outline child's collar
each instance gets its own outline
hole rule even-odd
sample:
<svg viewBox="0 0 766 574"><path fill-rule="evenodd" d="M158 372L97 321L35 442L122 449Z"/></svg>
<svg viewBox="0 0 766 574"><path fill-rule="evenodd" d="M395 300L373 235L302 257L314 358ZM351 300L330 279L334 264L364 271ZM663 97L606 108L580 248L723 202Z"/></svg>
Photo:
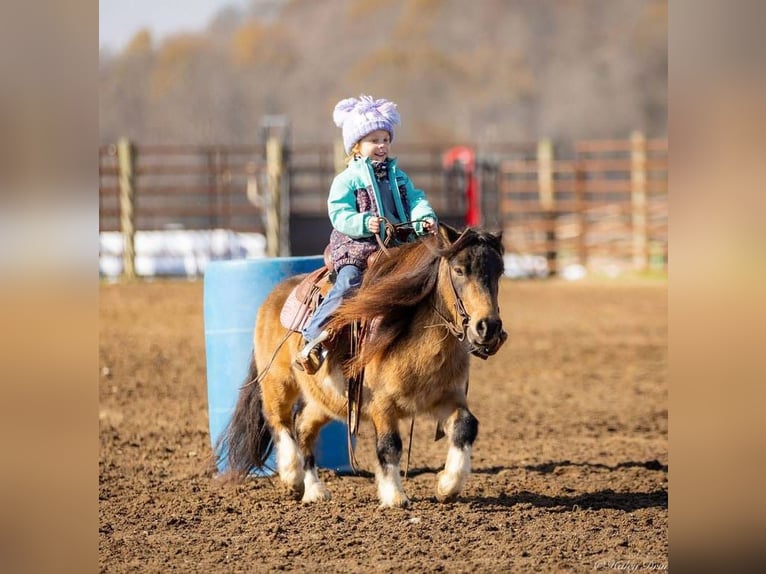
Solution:
<svg viewBox="0 0 766 574"><path fill-rule="evenodd" d="M353 159L355 161L360 161L368 164L372 166L373 162L369 157L363 157L356 153ZM395 162L397 158L391 156L387 156L385 162L390 165Z"/></svg>

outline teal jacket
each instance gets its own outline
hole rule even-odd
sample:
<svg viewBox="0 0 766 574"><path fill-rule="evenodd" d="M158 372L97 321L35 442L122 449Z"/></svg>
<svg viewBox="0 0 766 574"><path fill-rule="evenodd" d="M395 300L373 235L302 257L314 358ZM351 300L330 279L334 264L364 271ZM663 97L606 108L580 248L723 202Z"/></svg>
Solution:
<svg viewBox="0 0 766 574"><path fill-rule="evenodd" d="M333 227L342 233L353 238L372 236L367 223L371 218L379 216L381 203L380 192L369 159L358 158L351 161L346 169L335 178L331 187L328 199L328 212ZM399 218L402 222L427 218L437 221L437 216L427 200L423 191L415 188L405 172L397 168L397 160L389 157L388 162L389 179ZM374 203L372 211L360 213L358 203L358 191L364 189L371 191ZM422 221L417 221L415 228L417 234L424 234ZM398 189L400 193L394 193Z"/></svg>
<svg viewBox="0 0 766 574"><path fill-rule="evenodd" d="M373 170L371 161L367 158L356 158L350 162L347 168L335 177L331 187L327 203L329 216L333 229L330 242L335 270L346 264L353 264L363 269L366 265L366 257L379 248L374 235L369 229L369 221L381 213L381 203L380 191ZM427 218L437 223L437 216L425 196L424 191L415 188L405 172L398 169L396 159L391 158L387 160L390 187L392 191L399 222L416 221L413 226L417 235L426 234L422 220ZM384 230L380 229L379 236L384 239Z"/></svg>

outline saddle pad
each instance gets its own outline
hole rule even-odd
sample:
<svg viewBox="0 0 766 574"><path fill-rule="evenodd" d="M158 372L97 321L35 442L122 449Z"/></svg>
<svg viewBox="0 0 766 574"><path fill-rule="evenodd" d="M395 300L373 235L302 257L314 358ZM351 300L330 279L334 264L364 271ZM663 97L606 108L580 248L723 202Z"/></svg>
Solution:
<svg viewBox="0 0 766 574"><path fill-rule="evenodd" d="M320 289L319 284L324 278L328 271L327 267L322 267L306 275L301 281L291 292L287 298L280 313L281 324L286 328L300 333L310 318L320 299Z"/></svg>

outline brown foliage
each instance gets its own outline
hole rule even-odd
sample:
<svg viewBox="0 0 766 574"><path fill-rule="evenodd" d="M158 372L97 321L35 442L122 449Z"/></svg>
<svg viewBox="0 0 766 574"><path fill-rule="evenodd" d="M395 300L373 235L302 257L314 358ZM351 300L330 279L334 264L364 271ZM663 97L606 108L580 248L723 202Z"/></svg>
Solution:
<svg viewBox="0 0 766 574"><path fill-rule="evenodd" d="M659 137L666 132L667 94L667 0L574 0L565 3L486 0L468 5L462 0L391 0L383 5L365 0L287 1L253 1L249 11L224 13L199 35L152 40L147 32L140 32L121 54L102 54L100 104L101 139L108 143L123 135L155 143L253 143L261 116L281 113L291 118L295 142L321 142L339 137L331 119L332 106L341 98L365 92L398 101L403 120L398 141L422 142L434 137L468 141L529 141L540 137L567 138L622 137L636 128Z"/></svg>

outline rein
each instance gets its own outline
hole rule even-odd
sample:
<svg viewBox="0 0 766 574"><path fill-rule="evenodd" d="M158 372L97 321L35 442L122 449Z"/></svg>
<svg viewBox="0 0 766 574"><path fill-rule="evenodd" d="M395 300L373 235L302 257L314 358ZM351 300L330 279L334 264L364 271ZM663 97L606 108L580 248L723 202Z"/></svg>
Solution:
<svg viewBox="0 0 766 574"><path fill-rule="evenodd" d="M358 464L354 452L353 438L357 433L361 417L362 399L362 389L364 378L364 366L359 371L350 376L347 383L347 448L351 467L354 472L358 472L357 468ZM397 239L397 231L408 227L414 232L411 226L416 221L409 221L397 224L393 224L384 217L379 217L384 222L385 240L381 240L379 233L374 234L381 251L387 258L391 256L388 247L392 240L398 244L403 243ZM369 334L370 324L355 321L352 325L350 336L350 352L352 356L358 353L363 340ZM412 441L412 435L414 423L413 419L410 431L410 446ZM407 469L409 468L409 454L408 450Z"/></svg>
<svg viewBox="0 0 766 574"><path fill-rule="evenodd" d="M376 232L375 237L380 249L384 252L386 256L390 256L388 246L392 240L398 244L404 243L397 238L397 231L404 229L409 229L410 232L414 232L413 224L420 220L415 220L394 224L392 223L384 217L380 217L378 218L384 222L385 239L381 240L380 235Z"/></svg>

